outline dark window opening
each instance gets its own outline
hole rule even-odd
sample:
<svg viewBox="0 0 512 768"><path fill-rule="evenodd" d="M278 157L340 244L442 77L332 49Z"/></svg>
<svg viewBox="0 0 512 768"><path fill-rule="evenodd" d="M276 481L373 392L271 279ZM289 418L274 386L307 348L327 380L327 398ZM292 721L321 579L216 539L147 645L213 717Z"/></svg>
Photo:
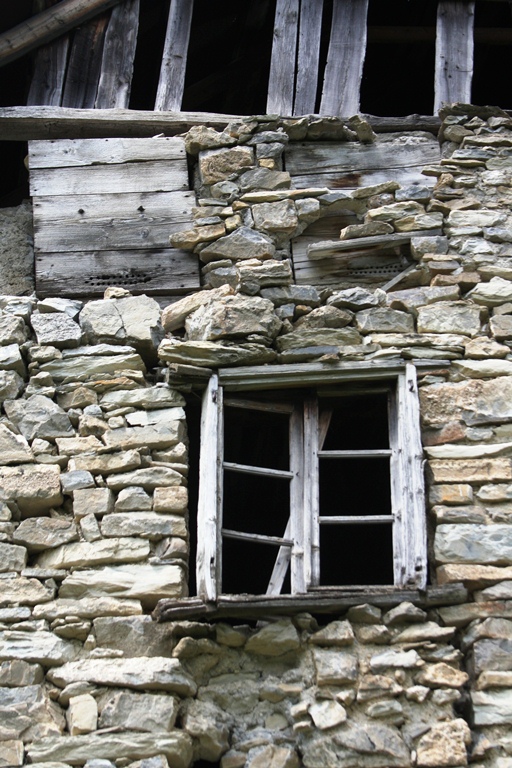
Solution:
<svg viewBox="0 0 512 768"><path fill-rule="evenodd" d="M206 111L242 115L265 114L275 8L275 0L241 3L237 0L219 0L215 3L205 0L195 0L191 29L182 110L187 111Z"/></svg>
<svg viewBox="0 0 512 768"><path fill-rule="evenodd" d="M322 586L332 586L393 585L392 526L385 524L378 525L363 525L321 526L320 537L320 578ZM368 479L364 487L366 493L369 483Z"/></svg>
<svg viewBox="0 0 512 768"><path fill-rule="evenodd" d="M319 468L307 477L303 468L302 486L306 494L308 487L318 488L320 521L320 586L376 584L393 584L393 559L388 410L389 389L383 384L364 392L346 388L311 392L295 390L293 400L303 420L303 403L319 400ZM226 397L224 412L224 449L222 543L222 593L266 594L280 546L267 542L243 539L244 535L291 538L290 530L286 533L291 511L290 480L285 477L266 476L257 471L262 469L288 471L293 464L293 445L290 441L290 413L278 413L284 404L278 397L272 407L265 395L251 395L253 406L257 403L268 409L274 407L275 411L233 406L236 402L246 405L250 402ZM357 521L321 521L330 517L355 517ZM290 593L291 586L289 572L280 593ZM308 462L306 442L299 450L305 467ZM257 469L255 474L239 471L241 465ZM389 520L372 522L376 516L389 516ZM344 451L361 455L338 455ZM290 392L287 399L291 410Z"/></svg>
<svg viewBox="0 0 512 768"><path fill-rule="evenodd" d="M432 114L434 99L435 36L436 28L437 0L395 0L385 3L380 0L370 0L367 19L368 27L367 47L361 86L361 112L384 116L413 114Z"/></svg>
<svg viewBox="0 0 512 768"><path fill-rule="evenodd" d="M474 65L472 87L472 104L500 106L505 109L512 108L512 81L507 75L509 70L512 47L512 9L509 3L497 2L477 2L475 7L474 58Z"/></svg>

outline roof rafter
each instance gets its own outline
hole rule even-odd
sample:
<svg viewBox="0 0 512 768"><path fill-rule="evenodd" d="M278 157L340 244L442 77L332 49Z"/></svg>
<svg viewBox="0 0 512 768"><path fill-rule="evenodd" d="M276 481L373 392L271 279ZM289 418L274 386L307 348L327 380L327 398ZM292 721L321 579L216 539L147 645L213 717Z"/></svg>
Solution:
<svg viewBox="0 0 512 768"><path fill-rule="evenodd" d="M0 35L0 66L3 66L21 57L30 51L59 37L75 27L87 21L120 2L120 0L61 0L58 4L47 9Z"/></svg>

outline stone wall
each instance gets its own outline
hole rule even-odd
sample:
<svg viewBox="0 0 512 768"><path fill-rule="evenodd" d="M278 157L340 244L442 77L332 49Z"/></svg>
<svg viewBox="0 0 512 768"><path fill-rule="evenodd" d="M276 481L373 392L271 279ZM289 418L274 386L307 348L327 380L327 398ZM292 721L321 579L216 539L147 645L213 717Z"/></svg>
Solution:
<svg viewBox="0 0 512 768"><path fill-rule="evenodd" d="M321 190L295 193L287 181L273 190L267 187L281 172L267 146L287 143L276 136L257 136L280 128L253 120L251 129L237 135L190 132L188 150L199 154L199 195L196 228L180 238L204 261L208 288L160 310L156 301L111 288L102 301L89 302L4 295L0 299L0 552L0 767L36 764L50 768L86 765L90 768L186 768L195 761L219 762L225 768L321 768L474 766L504 768L512 767L512 527L510 523L512 491L512 363L511 178L512 120L497 110L448 110L442 127L443 161L424 172L437 180L433 189L399 188L392 182L352 193ZM183 393L199 369L258 363L365 361L430 359L434 369L420 375L422 421L427 467L432 582L443 586L463 582L469 590L468 602L422 609L409 603L382 609L369 601L329 620L307 614L260 623L178 621L158 624L149 616L160 597L185 598L188 583L187 440ZM371 233L415 232L410 249L416 265L406 289L385 291L356 288L322 291L294 284L287 251L305 210L316 214L333 203L356 212L361 222L342 237L356 240ZM255 191L244 192L242 176L260 174ZM233 151L237 158L250 154L253 166L230 164Z"/></svg>
<svg viewBox="0 0 512 768"><path fill-rule="evenodd" d="M0 208L0 294L7 294L28 295L34 291L34 263L33 240L32 207L30 201L24 201L20 206L9 208Z"/></svg>

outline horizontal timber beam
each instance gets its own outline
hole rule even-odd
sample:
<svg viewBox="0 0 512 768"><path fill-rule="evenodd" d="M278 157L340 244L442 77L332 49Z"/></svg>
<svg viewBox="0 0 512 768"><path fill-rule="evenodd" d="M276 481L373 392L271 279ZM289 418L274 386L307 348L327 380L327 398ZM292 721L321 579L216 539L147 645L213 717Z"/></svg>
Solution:
<svg viewBox="0 0 512 768"><path fill-rule="evenodd" d="M106 10L117 4L121 0L62 0L57 4L30 18L0 35L0 67L19 58L34 49L55 39Z"/></svg>
<svg viewBox="0 0 512 768"><path fill-rule="evenodd" d="M426 591L390 589L375 587L356 589L318 591L302 595L280 595L259 597L246 595L231 595L221 596L216 603L207 603L196 597L186 598L177 600L165 599L159 601L152 616L159 622L182 620L215 620L227 618L255 618L288 615L306 611L314 615L325 614L339 614L353 606L367 603L388 609L404 601L409 601L422 608L461 604L467 600L467 591L461 583L442 586L428 586Z"/></svg>
<svg viewBox="0 0 512 768"><path fill-rule="evenodd" d="M123 109L77 109L47 106L16 106L0 108L0 140L21 141L44 139L132 137L150 137L163 132L167 136L180 134L197 125L205 125L221 130L234 120L240 120L243 116L236 115L195 112L159 112ZM402 117L385 117L364 115L377 133L424 130L437 134L441 123L439 117L414 115Z"/></svg>

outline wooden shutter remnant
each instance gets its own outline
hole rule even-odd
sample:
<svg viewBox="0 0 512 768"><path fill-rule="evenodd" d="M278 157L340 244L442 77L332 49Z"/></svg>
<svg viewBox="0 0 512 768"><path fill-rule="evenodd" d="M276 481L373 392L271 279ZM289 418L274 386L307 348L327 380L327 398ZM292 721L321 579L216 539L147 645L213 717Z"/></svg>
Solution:
<svg viewBox="0 0 512 768"><path fill-rule="evenodd" d="M277 0L273 37L272 54L268 89L267 110L268 114L292 115L293 107L295 72L295 61L299 14L299 0Z"/></svg>
<svg viewBox="0 0 512 768"><path fill-rule="evenodd" d="M438 111L443 103L451 103L458 102L471 103L471 88L473 69L473 55L474 45L473 38L475 0L439 0L437 15L436 44L435 79L435 93L434 114Z"/></svg>
<svg viewBox="0 0 512 768"><path fill-rule="evenodd" d="M120 285L136 293L171 295L200 287L197 256L169 247L169 234L191 226L194 195L188 188L188 177L183 139L162 137L157 139L109 139L34 141L29 144L30 185L33 198L37 290L42 295L102 295L108 285Z"/></svg>
<svg viewBox="0 0 512 768"><path fill-rule="evenodd" d="M193 9L193 0L171 0L161 68L155 104L155 111L180 111L184 87L188 48Z"/></svg>
<svg viewBox="0 0 512 768"><path fill-rule="evenodd" d="M94 107L98 109L117 108L128 108L130 95L139 21L139 14L140 0L126 0L113 8L106 33L97 95Z"/></svg>
<svg viewBox="0 0 512 768"><path fill-rule="evenodd" d="M366 50L368 0L334 0L331 33L326 65L320 110L320 114L348 117L359 112L361 78Z"/></svg>

